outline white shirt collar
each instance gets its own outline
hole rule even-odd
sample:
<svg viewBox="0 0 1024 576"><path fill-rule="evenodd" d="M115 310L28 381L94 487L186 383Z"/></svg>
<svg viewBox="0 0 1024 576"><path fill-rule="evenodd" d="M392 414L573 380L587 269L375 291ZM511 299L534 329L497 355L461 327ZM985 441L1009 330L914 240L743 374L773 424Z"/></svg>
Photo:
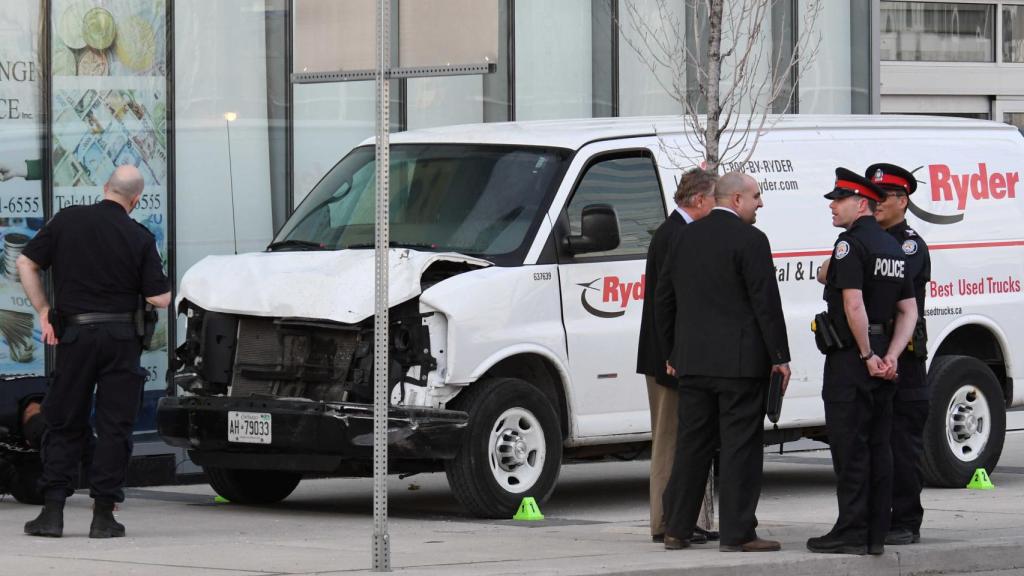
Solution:
<svg viewBox="0 0 1024 576"><path fill-rule="evenodd" d="M721 210L729 212L739 217L738 213L733 210L730 208L722 206L716 206L711 210Z"/></svg>
<svg viewBox="0 0 1024 576"><path fill-rule="evenodd" d="M694 219L693 217L689 215L686 211L681 208L677 206L674 210L679 213L687 224L693 223Z"/></svg>

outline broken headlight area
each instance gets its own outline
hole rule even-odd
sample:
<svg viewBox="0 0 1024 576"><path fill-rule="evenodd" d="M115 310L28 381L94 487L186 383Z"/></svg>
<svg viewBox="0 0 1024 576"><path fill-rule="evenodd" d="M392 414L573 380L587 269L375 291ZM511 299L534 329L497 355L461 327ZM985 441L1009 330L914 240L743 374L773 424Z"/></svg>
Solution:
<svg viewBox="0 0 1024 576"><path fill-rule="evenodd" d="M207 311L184 301L181 310L187 317L185 341L176 351L177 367L174 377L175 388L191 394L206 396L300 398L328 402L373 402L374 330L372 317L355 325L315 319L258 317ZM431 353L429 330L415 300L394 307L390 312L389 371L389 397L401 404L405 388L398 383L426 386L428 374L438 366Z"/></svg>

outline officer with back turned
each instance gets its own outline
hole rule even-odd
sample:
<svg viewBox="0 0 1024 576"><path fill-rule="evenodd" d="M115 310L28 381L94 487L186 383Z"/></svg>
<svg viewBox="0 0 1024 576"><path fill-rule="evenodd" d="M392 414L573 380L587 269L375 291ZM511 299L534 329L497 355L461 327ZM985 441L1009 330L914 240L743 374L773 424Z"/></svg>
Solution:
<svg viewBox="0 0 1024 576"><path fill-rule="evenodd" d="M844 168L837 168L834 189L824 196L831 200L832 225L847 229L838 237L826 271L824 296L828 311L817 316L814 323L816 342L826 356L822 394L825 405L826 426L837 482L839 516L832 530L824 536L808 539L807 546L813 553L882 554L889 523L892 477L892 453L889 445L898 357L911 336L918 314L910 280L906 274L906 258L898 243L882 229L873 215L884 193L870 181Z"/></svg>
<svg viewBox="0 0 1024 576"><path fill-rule="evenodd" d="M144 179L134 166L119 166L104 186L104 199L95 205L66 208L55 215L24 249L16 264L24 290L39 314L43 341L58 346L53 379L41 408L48 427L42 445L43 469L41 484L45 505L37 518L25 524L25 534L58 537L63 533L63 509L66 498L72 494L81 455L90 434L89 420L95 390L95 427L97 436L90 474L90 496L95 499L90 538L124 537L125 529L113 516L114 503L124 501L123 486L132 448L132 433L145 382L145 371L141 368L142 332L137 316L141 298L155 307L167 307L170 301L169 282L164 275L154 236L129 216L141 197ZM52 268L55 307L50 307L38 272Z"/></svg>
<svg viewBox="0 0 1024 576"><path fill-rule="evenodd" d="M893 456L893 487L891 524L884 543L894 545L912 544L919 541L923 510L920 500L922 481L918 464L923 452L923 431L928 416L930 390L927 385L925 362L927 355L927 337L924 316L925 289L930 279L931 267L927 244L921 236L906 223L906 214L909 204L909 196L915 192L918 184L912 173L896 165L881 163L869 166L864 175L885 193L874 216L883 229L896 239L907 259L906 274L913 284L918 313L918 321L909 345L898 358L898 379L894 401L891 445Z"/></svg>

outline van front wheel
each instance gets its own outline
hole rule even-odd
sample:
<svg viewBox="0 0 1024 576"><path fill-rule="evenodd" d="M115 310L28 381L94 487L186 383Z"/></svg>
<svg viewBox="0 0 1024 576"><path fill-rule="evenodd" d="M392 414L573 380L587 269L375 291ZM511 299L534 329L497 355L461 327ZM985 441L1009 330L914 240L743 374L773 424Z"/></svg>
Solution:
<svg viewBox="0 0 1024 576"><path fill-rule="evenodd" d="M539 503L545 502L555 487L561 463L562 443L558 418L544 394L533 385L517 378L493 378L478 382L458 395L450 407L468 412L469 421L456 457L446 463L446 475L456 499L475 516L490 518L511 518L524 497L532 497Z"/></svg>
<svg viewBox="0 0 1024 576"><path fill-rule="evenodd" d="M923 476L928 484L940 487L962 488L967 485L976 469L984 467L988 473L994 469L1000 457L1004 441L1006 424L1006 411L1001 388L992 370L984 363L973 357L950 355L937 357L932 363L928 376L932 391L931 405L924 433L924 455L922 465Z"/></svg>
<svg viewBox="0 0 1024 576"><path fill-rule="evenodd" d="M278 502L290 495L301 480L301 474L293 472L273 470L260 470L232 469L213 467L203 467L210 484L217 494L233 503L244 504L270 504Z"/></svg>

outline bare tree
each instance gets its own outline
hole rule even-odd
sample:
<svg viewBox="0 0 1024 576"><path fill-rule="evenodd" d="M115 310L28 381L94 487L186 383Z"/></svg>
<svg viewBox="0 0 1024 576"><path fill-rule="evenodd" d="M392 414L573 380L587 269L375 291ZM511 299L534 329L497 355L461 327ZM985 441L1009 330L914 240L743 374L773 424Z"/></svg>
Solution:
<svg viewBox="0 0 1024 576"><path fill-rule="evenodd" d="M809 0L790 38L779 25L773 34L771 22L774 11L793 0L624 0L625 15L620 18L621 37L637 54L669 96L681 105L688 147L661 141L670 158L680 166L696 164L695 160L703 161L707 169L716 170L722 164L749 160L764 129L778 121L778 112L790 109L798 79L817 55L821 34L815 29L822 7L822 0Z"/></svg>
<svg viewBox="0 0 1024 576"><path fill-rule="evenodd" d="M708 170L717 171L722 164L745 163L752 156L763 129L776 123L780 116L775 111L789 111L799 78L815 59L820 43L820 34L816 29L822 0L808 0L803 17L796 19L796 31L771 30L771 18L784 2L796 10L792 0L624 0L625 16L619 19L620 36L650 70L661 86L682 108L686 146L660 140L660 144L670 159L681 169L700 163ZM705 492L702 524L710 528L714 523L714 479L710 473Z"/></svg>

